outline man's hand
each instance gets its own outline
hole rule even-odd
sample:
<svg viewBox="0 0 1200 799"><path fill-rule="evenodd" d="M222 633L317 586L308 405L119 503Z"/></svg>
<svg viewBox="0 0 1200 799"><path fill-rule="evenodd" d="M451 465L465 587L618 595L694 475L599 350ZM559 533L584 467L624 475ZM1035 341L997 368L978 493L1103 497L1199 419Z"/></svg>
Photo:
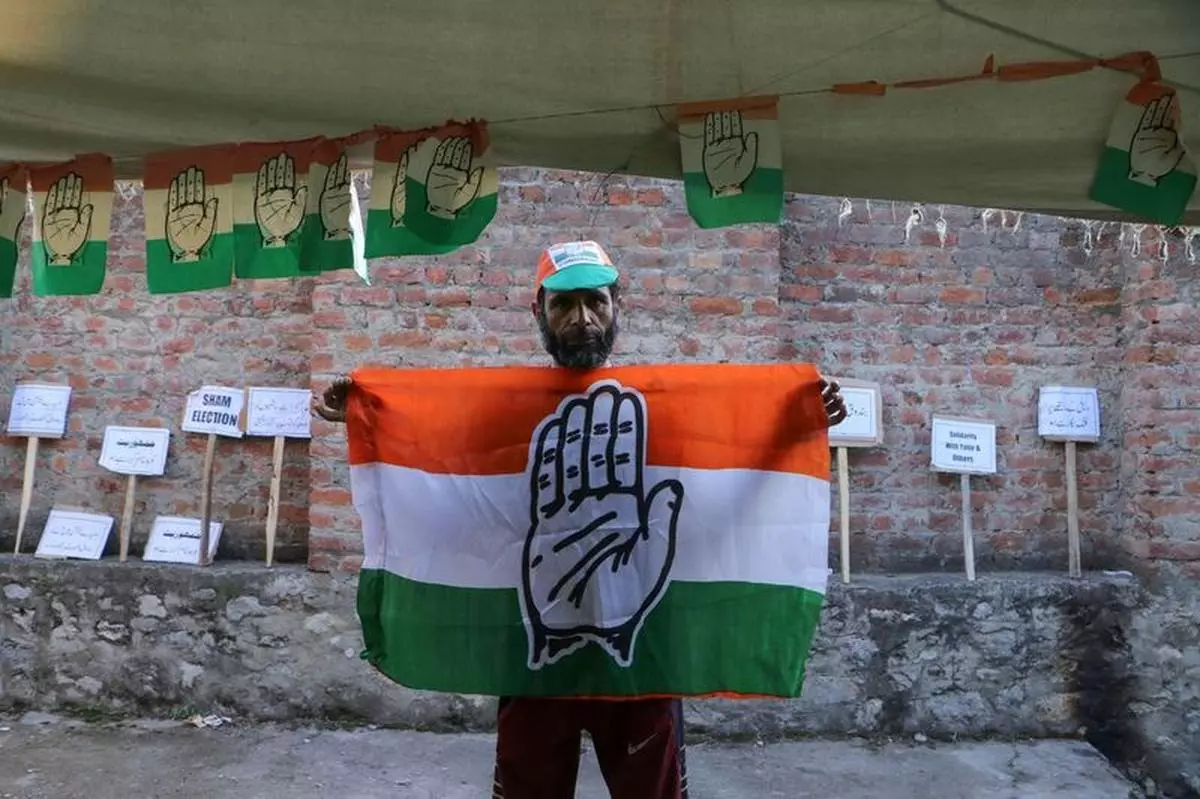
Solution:
<svg viewBox="0 0 1200 799"><path fill-rule="evenodd" d="M847 410L844 400L840 394L840 385L836 382L831 382L822 377L820 382L822 397L827 415L829 427L836 426L847 418Z"/></svg>
<svg viewBox="0 0 1200 799"><path fill-rule="evenodd" d="M312 397L311 406L314 413L326 421L337 423L344 423L346 416L346 402L347 394L352 382L348 376L344 376L335 380L323 393L322 398Z"/></svg>

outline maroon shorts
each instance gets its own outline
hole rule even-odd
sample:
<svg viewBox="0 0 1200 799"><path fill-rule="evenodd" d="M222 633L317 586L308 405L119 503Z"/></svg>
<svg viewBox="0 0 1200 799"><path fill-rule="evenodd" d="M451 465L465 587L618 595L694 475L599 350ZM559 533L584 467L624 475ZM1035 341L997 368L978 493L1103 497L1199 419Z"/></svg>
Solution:
<svg viewBox="0 0 1200 799"><path fill-rule="evenodd" d="M612 799L687 799L681 702L677 698L617 701L545 698L501 698L499 710L497 752L493 799L570 799L574 798L582 731L587 731L593 741L599 765Z"/></svg>

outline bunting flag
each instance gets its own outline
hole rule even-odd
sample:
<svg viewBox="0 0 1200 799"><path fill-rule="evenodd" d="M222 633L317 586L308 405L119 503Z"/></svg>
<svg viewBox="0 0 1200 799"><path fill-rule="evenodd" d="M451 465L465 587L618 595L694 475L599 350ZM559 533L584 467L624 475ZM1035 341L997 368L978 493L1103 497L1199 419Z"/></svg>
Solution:
<svg viewBox="0 0 1200 799"><path fill-rule="evenodd" d="M232 281L234 257L232 177L236 144L184 149L154 154L145 159L143 176L146 234L147 282L150 293L173 293L204 290L229 286Z"/></svg>
<svg viewBox="0 0 1200 799"><path fill-rule="evenodd" d="M747 223L779 223L782 214L784 187L781 141L776 97L760 97L714 103L699 103L680 106L677 111L683 178L688 212L699 227L712 228Z"/></svg>
<svg viewBox="0 0 1200 799"><path fill-rule="evenodd" d="M376 140L370 198L367 216L365 252L366 258L420 254L437 254L449 252L456 248L455 244L435 244L421 238L406 226L406 210L410 193L407 189L409 168L421 141L430 135L430 131L397 131L380 128Z"/></svg>
<svg viewBox="0 0 1200 799"><path fill-rule="evenodd" d="M21 164L2 164L0 168L0 298L9 298L13 296L18 255L20 229L26 215L27 173Z"/></svg>
<svg viewBox="0 0 1200 799"><path fill-rule="evenodd" d="M1196 188L1197 168L1183 140L1178 96L1174 89L1154 81L1144 81L1135 86L1118 106L1090 193L1091 199L1143 217L1163 225L1174 225L1179 223Z"/></svg>
<svg viewBox="0 0 1200 799"><path fill-rule="evenodd" d="M404 224L426 242L459 246L474 242L496 215L498 204L498 174L490 162L490 141L485 123L473 121L466 123L449 123L421 140L412 156L407 170Z"/></svg>
<svg viewBox="0 0 1200 799"><path fill-rule="evenodd" d="M100 154L87 154L65 163L35 167L30 170L30 182L34 195L34 230L31 259L34 295L39 296L96 294L102 287L106 273L107 245L113 198L114 169L110 157Z"/></svg>
<svg viewBox="0 0 1200 799"><path fill-rule="evenodd" d="M233 183L234 199L235 275L242 280L301 276L301 247L309 192L309 170L313 151L322 139L317 137L300 141L243 144L238 147L235 163Z"/></svg>
<svg viewBox="0 0 1200 799"><path fill-rule="evenodd" d="M353 183L348 157L348 149L354 142L352 137L343 139L321 139L312 151L308 175L309 188L300 257L300 268L306 272L319 272L353 268L355 264L351 222Z"/></svg>
<svg viewBox="0 0 1200 799"><path fill-rule="evenodd" d="M366 646L363 656L389 678L414 689L490 695L628 697L658 695L748 695L792 697L800 693L827 580L830 503L827 419L813 365L719 365L628 366L587 372L555 368L363 369L352 375L347 424L353 501L362 518L364 554L357 604Z"/></svg>

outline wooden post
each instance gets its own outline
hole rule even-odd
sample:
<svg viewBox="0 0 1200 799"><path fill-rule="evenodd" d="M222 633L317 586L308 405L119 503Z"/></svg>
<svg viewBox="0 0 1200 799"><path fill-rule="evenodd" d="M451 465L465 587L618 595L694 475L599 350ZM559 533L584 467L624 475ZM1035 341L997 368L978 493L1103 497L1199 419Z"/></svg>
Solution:
<svg viewBox="0 0 1200 799"><path fill-rule="evenodd" d="M127 561L133 517L137 476L132 474L127 476L127 482L121 526L119 534L119 562Z"/></svg>
<svg viewBox="0 0 1200 799"><path fill-rule="evenodd" d="M840 554L842 581L847 584L850 582L850 528L848 472L848 451L846 447L838 446L837 451L837 461L839 492L840 526Z"/></svg>
<svg viewBox="0 0 1200 799"><path fill-rule="evenodd" d="M217 435L209 433L203 467L201 511L200 547L197 565L204 566L210 565L209 552L210 540L209 529L211 517L212 482Z"/></svg>
<svg viewBox="0 0 1200 799"><path fill-rule="evenodd" d="M266 565L270 567L273 561L278 520L284 450L286 440L284 436L274 436L273 465L266 530Z"/></svg>
<svg viewBox="0 0 1200 799"><path fill-rule="evenodd" d="M26 524L31 504L37 453L40 439L35 435L28 438L19 511L19 517L14 548L14 554L19 554L22 537Z"/></svg>
<svg viewBox="0 0 1200 799"><path fill-rule="evenodd" d="M1069 559L1069 577L1078 578L1082 576L1081 563L1081 547L1078 512L1078 503L1076 457L1076 441L1065 441L1066 469L1067 512Z"/></svg>
<svg viewBox="0 0 1200 799"><path fill-rule="evenodd" d="M971 492L970 485L970 474L963 472L960 477L962 501L964 557L967 579L972 582L976 579L973 540Z"/></svg>

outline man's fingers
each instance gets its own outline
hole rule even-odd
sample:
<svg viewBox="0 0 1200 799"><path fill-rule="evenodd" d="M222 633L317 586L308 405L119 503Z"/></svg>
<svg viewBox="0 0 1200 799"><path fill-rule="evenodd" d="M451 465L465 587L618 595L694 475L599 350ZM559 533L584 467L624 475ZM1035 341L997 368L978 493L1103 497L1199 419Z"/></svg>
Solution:
<svg viewBox="0 0 1200 799"><path fill-rule="evenodd" d="M535 522L554 514L563 503L561 461L559 454L559 443L562 436L563 424L560 419L554 419L544 425L539 435L534 452L534 461L532 495L532 517Z"/></svg>
<svg viewBox="0 0 1200 799"><path fill-rule="evenodd" d="M829 415L829 426L832 427L836 426L842 422L847 418L847 409L843 406Z"/></svg>

